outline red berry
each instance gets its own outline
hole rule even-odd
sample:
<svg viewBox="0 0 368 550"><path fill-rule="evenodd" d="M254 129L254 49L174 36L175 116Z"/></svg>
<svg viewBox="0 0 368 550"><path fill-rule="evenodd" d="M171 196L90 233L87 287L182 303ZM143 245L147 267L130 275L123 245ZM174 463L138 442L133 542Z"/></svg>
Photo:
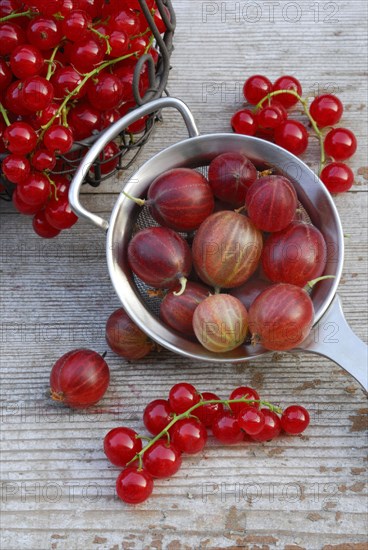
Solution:
<svg viewBox="0 0 368 550"><path fill-rule="evenodd" d="M133 467L128 467L119 474L116 483L116 489L118 497L125 502L131 504L136 504L144 502L151 494L153 490L153 480L150 474L146 470Z"/></svg>
<svg viewBox="0 0 368 550"><path fill-rule="evenodd" d="M2 163L1 169L7 179L13 183L19 183L26 180L30 173L30 164L27 158L23 155L9 154L4 159Z"/></svg>
<svg viewBox="0 0 368 550"><path fill-rule="evenodd" d="M52 84L47 80L40 76L36 75L26 79L23 84L22 91L22 99L26 108L32 112L41 111L47 107L52 101L54 94L54 90Z"/></svg>
<svg viewBox="0 0 368 550"><path fill-rule="evenodd" d="M104 58L104 49L100 41L89 35L87 35L73 44L70 50L70 59L71 63L77 71L83 74L88 72L95 68Z"/></svg>
<svg viewBox="0 0 368 550"><path fill-rule="evenodd" d="M160 433L169 423L173 417L173 412L170 406L168 401L162 399L158 399L149 403L144 410L143 419L144 424L147 429L151 434L156 435Z"/></svg>
<svg viewBox="0 0 368 550"><path fill-rule="evenodd" d="M121 152L118 145L114 141L110 141L104 148L101 154L99 155L100 171L103 176L112 172L113 172L118 165L119 161L119 157ZM93 165L91 168L92 173L96 173L95 167Z"/></svg>
<svg viewBox="0 0 368 550"><path fill-rule="evenodd" d="M260 101L268 94L272 91L272 84L270 80L266 77L262 75L254 75L247 79L244 85L243 90L245 98L250 104L256 105Z"/></svg>
<svg viewBox="0 0 368 550"><path fill-rule="evenodd" d="M60 234L60 230L56 229L49 224L46 220L44 210L40 210L42 211L37 212L34 217L32 222L33 228L36 234L43 238L53 238Z"/></svg>
<svg viewBox="0 0 368 550"><path fill-rule="evenodd" d="M59 99L63 98L71 92L80 84L82 80L82 76L70 65L66 65L66 66L58 68L53 75L51 79L51 83L54 88L54 97ZM86 94L87 90L86 85L83 85L79 91L73 95L73 99L78 99L82 97Z"/></svg>
<svg viewBox="0 0 368 550"><path fill-rule="evenodd" d="M56 158L54 154L46 149L42 148L36 151L33 155L31 161L33 167L37 170L41 171L48 170L52 170L55 166L56 162Z"/></svg>
<svg viewBox="0 0 368 550"><path fill-rule="evenodd" d="M67 39L73 42L83 38L92 22L91 16L85 11L76 9L67 14L62 22L61 27L62 32Z"/></svg>
<svg viewBox="0 0 368 550"><path fill-rule="evenodd" d="M192 418L188 418L177 421L176 423L170 431L171 441L180 451L190 454L195 454L201 451L205 446L207 439L207 432L205 427L199 420Z"/></svg>
<svg viewBox="0 0 368 550"><path fill-rule="evenodd" d="M143 454L143 464L146 470L155 478L163 478L170 477L178 471L181 465L181 454L179 450L176 446L164 440L158 440Z"/></svg>
<svg viewBox="0 0 368 550"><path fill-rule="evenodd" d="M104 451L110 462L116 466L124 466L133 459L136 454L142 450L142 439L137 437L138 433L128 427L118 427L111 430L105 435L104 442Z"/></svg>
<svg viewBox="0 0 368 550"><path fill-rule="evenodd" d="M331 94L327 94L316 97L310 105L310 113L312 117L320 128L328 126L332 126L339 122L342 116L343 112L343 105L339 98Z"/></svg>
<svg viewBox="0 0 368 550"><path fill-rule="evenodd" d="M300 97L302 94L302 88L300 83L295 77L286 75L288 76L282 76L276 80L273 86L273 91L284 90L289 90L297 92ZM285 93L273 97L279 102L287 109L293 106L298 103L298 98L291 94Z"/></svg>
<svg viewBox="0 0 368 550"><path fill-rule="evenodd" d="M20 121L19 122L15 122L6 128L3 135L3 139L7 149L13 153L23 155L30 153L34 149L37 142L37 136L33 128L28 124L24 122Z"/></svg>
<svg viewBox="0 0 368 550"><path fill-rule="evenodd" d="M51 102L43 111L34 113L30 116L29 120L34 129L38 129L42 126L47 124L56 114L58 110L59 106L57 103ZM57 117L54 119L54 123L57 124L59 123L60 117Z"/></svg>
<svg viewBox="0 0 368 550"><path fill-rule="evenodd" d="M250 387L245 386L241 386L233 390L229 398L231 400L245 398L248 400L260 401L260 397L257 391ZM236 415L240 413L247 403L230 403L229 405L232 411ZM257 403L249 403L258 409L260 405Z"/></svg>
<svg viewBox="0 0 368 550"><path fill-rule="evenodd" d="M248 109L243 109L236 112L233 116L231 120L231 125L234 132L240 134L253 136L256 133L258 126L255 115Z"/></svg>
<svg viewBox="0 0 368 550"><path fill-rule="evenodd" d="M306 429L309 424L310 418L308 411L303 407L299 405L293 405L286 408L283 412L281 419L281 427L286 433L296 435L302 433Z"/></svg>
<svg viewBox="0 0 368 550"><path fill-rule="evenodd" d="M265 425L265 418L263 412L252 406L245 406L240 412L237 417L240 428L244 430L248 435L256 435L261 432Z"/></svg>
<svg viewBox="0 0 368 550"><path fill-rule="evenodd" d="M45 210L45 215L46 219L50 225L60 230L69 228L75 224L78 218L73 212L69 203L67 195L58 197L58 201L54 198L50 199L47 204Z"/></svg>
<svg viewBox="0 0 368 550"><path fill-rule="evenodd" d="M12 197L12 201L17 211L23 214L28 215L33 215L37 213L40 209L40 206L36 205L30 205L24 202L19 196L19 194L18 187L17 186L13 193Z"/></svg>
<svg viewBox="0 0 368 550"><path fill-rule="evenodd" d="M309 137L306 128L301 122L294 120L287 120L275 129L275 143L281 147L289 151L295 155L300 155L305 152L308 146Z"/></svg>
<svg viewBox="0 0 368 550"><path fill-rule="evenodd" d="M59 25L56 19L50 16L48 17L41 15L30 20L27 30L27 37L30 43L41 50L51 50L60 43L62 37L62 33Z"/></svg>
<svg viewBox="0 0 368 550"><path fill-rule="evenodd" d="M123 31L117 30L112 30L109 35L109 42L111 49L109 56L113 58L117 58L123 56L128 51L129 45L129 38L127 34Z"/></svg>
<svg viewBox="0 0 368 550"><path fill-rule="evenodd" d="M259 110L257 114L257 121L260 129L272 131L282 124L287 118L287 113L285 108L281 104L273 103L270 105L266 105Z"/></svg>
<svg viewBox="0 0 368 550"><path fill-rule="evenodd" d="M30 44L22 44L14 49L10 57L10 67L14 75L18 78L23 79L40 73L44 65L44 59L39 49Z"/></svg>
<svg viewBox="0 0 368 550"><path fill-rule="evenodd" d="M281 429L281 422L279 417L276 413L272 411L267 408L262 408L261 411L263 413L265 421L264 427L262 429L258 434L252 435L252 439L260 442L264 441L268 441L273 439L277 437L280 433Z"/></svg>
<svg viewBox="0 0 368 550"><path fill-rule="evenodd" d="M171 408L175 413L180 414L186 411L200 401L200 396L194 386L188 383L178 383L171 388L169 394L169 403Z"/></svg>
<svg viewBox="0 0 368 550"><path fill-rule="evenodd" d="M211 427L214 420L218 414L223 412L224 408L223 403L216 403L212 404L203 405L194 410L193 413L204 425L206 427ZM215 400L221 400L216 394L209 392L202 392L202 401Z"/></svg>
<svg viewBox="0 0 368 550"><path fill-rule="evenodd" d="M224 411L215 418L212 425L212 430L214 437L220 441L225 444L234 444L244 440L244 435L239 425L237 418L229 411Z"/></svg>
<svg viewBox="0 0 368 550"><path fill-rule="evenodd" d="M0 58L0 91L5 90L11 82L13 77L12 73L8 65L5 60L5 59Z"/></svg>
<svg viewBox="0 0 368 550"><path fill-rule="evenodd" d="M357 142L356 138L354 134L351 130L344 128L337 128L331 130L325 137L324 145L326 154L333 158L335 160L342 161L347 159L354 155L356 151L357 147Z"/></svg>
<svg viewBox="0 0 368 550"><path fill-rule="evenodd" d="M40 208L45 205L49 198L51 190L51 186L49 181L47 177L40 172L35 171L30 174L27 179L18 185L18 190L19 198L26 203L30 205L37 206Z"/></svg>
<svg viewBox="0 0 368 550"><path fill-rule="evenodd" d="M123 87L118 77L113 74L105 73L100 73L93 81L88 90L88 98L91 105L101 111L112 109L118 106L122 100L123 96Z"/></svg>
<svg viewBox="0 0 368 550"><path fill-rule="evenodd" d="M73 144L73 136L72 131L68 128L64 126L60 125L52 125L46 131L43 139L45 147L51 152L59 153L63 154L68 152L71 148Z"/></svg>
<svg viewBox="0 0 368 550"><path fill-rule="evenodd" d="M80 140L90 136L94 130L99 129L101 122L101 111L93 107L87 101L82 101L70 110L68 116L68 123L72 129L75 139Z"/></svg>
<svg viewBox="0 0 368 550"><path fill-rule="evenodd" d="M0 55L3 56L9 55L15 49L19 46L25 42L25 34L23 29L17 24L11 21L0 23Z"/></svg>
<svg viewBox="0 0 368 550"><path fill-rule="evenodd" d="M328 165L324 167L320 175L320 178L331 193L339 193L344 192L350 189L354 182L354 174L350 167L343 163L339 162L333 162Z"/></svg>
<svg viewBox="0 0 368 550"><path fill-rule="evenodd" d="M121 8L119 5L119 8L110 19L108 25L110 30L117 30L122 31L128 34L128 36L133 36L139 34L139 20L135 12L129 9Z"/></svg>

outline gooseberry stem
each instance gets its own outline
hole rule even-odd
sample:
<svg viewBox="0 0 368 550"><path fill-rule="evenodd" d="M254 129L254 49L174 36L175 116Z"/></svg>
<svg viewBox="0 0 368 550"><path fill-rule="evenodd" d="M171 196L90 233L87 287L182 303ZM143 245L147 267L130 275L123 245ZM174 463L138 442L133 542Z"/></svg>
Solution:
<svg viewBox="0 0 368 550"><path fill-rule="evenodd" d="M169 430L179 421L193 416L196 416L191 413L203 405L220 404L231 405L229 404L242 403L252 405L257 404L268 408L275 413L281 414L283 409L266 401L260 400L246 399L246 396L238 399L224 400L219 399L205 400L201 400L186 411L178 415L174 414L173 418L165 428L158 434L151 439L149 441L146 446L133 457L127 464L128 465L138 460L138 469L142 469L142 458L145 452L156 442L165 436L167 438Z"/></svg>
<svg viewBox="0 0 368 550"><path fill-rule="evenodd" d="M327 276L322 276L312 280L307 283L305 288L308 289L308 288L312 289L317 283L323 280L329 279L333 279L336 277L332 275L325 275Z"/></svg>
<svg viewBox="0 0 368 550"><path fill-rule="evenodd" d="M124 191L123 190L123 194L129 199L133 201L138 205L140 206L144 206L146 202L146 200L144 199L140 199L132 196Z"/></svg>
<svg viewBox="0 0 368 550"><path fill-rule="evenodd" d="M11 124L7 114L7 112L6 110L0 101L0 112L2 115L6 125L9 126Z"/></svg>
<svg viewBox="0 0 368 550"><path fill-rule="evenodd" d="M308 118L318 138L320 145L320 168L319 173L321 172L326 162L326 156L324 146L324 139L323 135L316 122L313 118L310 112L307 100L302 98L295 90L277 90L266 95L255 107L254 112L256 112L262 106L264 102L278 95L287 93L296 97L303 107L304 112Z"/></svg>

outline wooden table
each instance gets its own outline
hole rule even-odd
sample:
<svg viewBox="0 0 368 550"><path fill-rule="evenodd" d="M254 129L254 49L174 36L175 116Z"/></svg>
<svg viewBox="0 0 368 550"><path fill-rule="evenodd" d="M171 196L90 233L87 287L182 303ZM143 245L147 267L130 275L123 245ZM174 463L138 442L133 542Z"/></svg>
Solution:
<svg viewBox="0 0 368 550"><path fill-rule="evenodd" d="M49 375L52 364L62 354L76 347L89 347L101 352L105 351L104 327L107 317L120 304L111 286L105 260L105 235L83 221L57 239L45 242L32 233L29 218L16 214L11 205L2 203L2 377L1 424L3 440L2 469L2 550L36 549L75 550L242 548L249 550L287 549L366 550L366 398L359 385L337 365L318 356L282 353L236 366L195 363L166 352L130 364L109 352L107 358L112 374L112 383L96 414L72 411L54 404L48 397ZM348 321L361 339L367 339L367 170L365 154L367 144L366 27L367 3L363 0L328 2L252 2L175 0L178 21L169 92L188 103L203 133L229 131L229 118L242 103L241 90L244 80L253 73L267 74L272 80L283 74L293 74L301 79L305 92L313 94L334 90L345 103L343 125L353 129L359 138L359 151L351 162L357 180L351 191L335 198L346 236L346 261L339 291ZM304 437L283 437L265 444L222 447L211 439L204 453L184 459L182 469L172 479L157 481L152 499L137 507L128 507L115 497L114 486L118 470L108 464L102 450L102 440L108 429L122 424L142 430L142 409L149 400L165 396L173 383L184 380L225 397L236 385L251 384L267 399L285 405L299 402L311 410L311 424ZM164 147L186 136L180 117L170 110L141 156L139 165ZM85 191L84 205L108 218L125 177ZM315 168L318 148L313 142L304 159Z"/></svg>

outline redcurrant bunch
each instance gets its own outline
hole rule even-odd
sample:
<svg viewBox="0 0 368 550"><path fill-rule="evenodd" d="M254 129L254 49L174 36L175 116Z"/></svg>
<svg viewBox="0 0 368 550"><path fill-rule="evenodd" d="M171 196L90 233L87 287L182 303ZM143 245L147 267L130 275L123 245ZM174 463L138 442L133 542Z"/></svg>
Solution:
<svg viewBox="0 0 368 550"><path fill-rule="evenodd" d="M247 386L235 388L228 399L222 400L216 394L209 392L199 393L192 384L184 382L173 385L169 392L168 399L156 399L147 405L143 414L143 421L146 428L154 437L146 437L127 427L115 427L107 433L104 439L104 452L111 463L123 469L116 481L117 494L126 503L137 504L145 501L153 492L154 478L169 478L178 471L182 463L182 453L195 454L201 452L205 446L210 428L215 439L226 445L240 443L246 440L260 442L269 441L275 438L283 431L288 434L301 434L309 424L309 412L301 405L292 405L282 412L280 408L262 400L256 390ZM142 439L148 440L143 447Z"/></svg>
<svg viewBox="0 0 368 550"><path fill-rule="evenodd" d="M153 34L137 0L104 2L97 0L26 0L22 2L4 2L0 12L0 152L4 157L0 173L15 186L13 201L15 208L22 213L33 216L33 228L38 235L47 238L55 237L60 231L71 227L77 220L69 204L66 189L61 193L59 187L60 180L53 174L62 172L64 160L71 161L79 158L77 142L104 129L136 106L133 95L132 81L137 61L143 54L150 53L156 65L160 54L155 48ZM118 164L120 149L115 142L110 142L101 154L101 172L104 176L114 171ZM160 11L154 0L146 1L160 33L166 33L166 22L170 20L169 10ZM141 74L139 89L142 96L150 87L147 63ZM144 132L147 116L127 129L131 135ZM67 188L69 181L64 176L62 186Z"/></svg>
<svg viewBox="0 0 368 550"><path fill-rule="evenodd" d="M231 125L234 132L246 135L257 136L274 142L294 154L299 156L306 151L309 141L309 132L302 122L289 117L289 109L300 103L309 122L320 142L321 156L320 178L331 193L340 193L350 189L354 181L354 175L350 167L342 162L352 157L357 149L357 141L353 132L346 128L331 128L340 122L343 112L343 105L339 98L332 94L325 94L316 96L309 106L307 99L302 98L302 87L298 79L288 75L282 76L273 83L266 77L262 75L253 75L246 80L243 89L245 99L254 109L247 107L236 112L231 119ZM326 156L331 157L331 162L327 164Z"/></svg>

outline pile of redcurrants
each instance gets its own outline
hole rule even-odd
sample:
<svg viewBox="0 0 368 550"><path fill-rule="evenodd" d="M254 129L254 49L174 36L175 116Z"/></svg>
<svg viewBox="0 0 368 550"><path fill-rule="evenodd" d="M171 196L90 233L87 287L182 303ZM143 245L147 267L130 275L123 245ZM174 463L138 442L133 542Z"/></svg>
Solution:
<svg viewBox="0 0 368 550"><path fill-rule="evenodd" d="M104 438L104 451L111 463L123 469L116 481L117 494L126 503L137 504L146 500L153 492L153 478L169 478L178 471L182 463L182 453L196 454L202 451L206 444L209 428L215 439L226 445L237 444L244 442L265 442L276 438L282 432L293 435L301 434L309 425L309 412L300 405L289 406L283 411L278 407L260 399L259 393L251 387L243 386L234 389L228 400L221 400L216 394L209 392L199 393L193 385L183 382L174 385L170 390L168 399L157 399L147 405L143 414L144 425L153 437L150 439L127 427L118 427L109 431ZM143 447L142 439L149 439Z"/></svg>
<svg viewBox="0 0 368 550"><path fill-rule="evenodd" d="M73 160L81 154L72 147L77 142L99 132L123 116L136 105L133 95L133 77L137 61L143 54L150 53L156 65L159 58L159 52L154 46L154 37L138 1L134 0L104 2L100 0L0 0L0 154L5 154L0 170L10 182L16 185L13 195L14 206L21 213L33 216L33 228L38 235L47 238L55 237L60 231L71 227L77 220L68 202L68 177L51 174L62 171L63 161L60 156ZM102 174L111 173L117 167L120 147L112 140L100 155L104 161L101 165ZM164 33L170 16L167 8L159 10L154 0L146 0L159 33ZM142 97L150 86L148 64L141 73L139 90ZM144 132L147 117L143 117L126 130L130 135Z"/></svg>
<svg viewBox="0 0 368 550"><path fill-rule="evenodd" d="M350 167L343 162L353 156L357 148L357 141L353 132L345 127L332 128L341 120L343 112L343 105L340 99L332 94L325 94L315 97L309 106L307 99L302 98L302 87L298 79L289 75L282 76L273 83L264 75L253 75L246 80L243 90L245 99L254 108L245 108L236 112L231 119L231 124L234 132L246 135L257 136L274 142L297 156L302 154L307 150L309 139L309 131L303 123L297 120L289 118L289 110L300 102L310 124L319 140L321 148L321 157L320 178L331 193L339 193L349 190L354 182L354 175ZM326 156L331 158L332 162L327 163Z"/></svg>

